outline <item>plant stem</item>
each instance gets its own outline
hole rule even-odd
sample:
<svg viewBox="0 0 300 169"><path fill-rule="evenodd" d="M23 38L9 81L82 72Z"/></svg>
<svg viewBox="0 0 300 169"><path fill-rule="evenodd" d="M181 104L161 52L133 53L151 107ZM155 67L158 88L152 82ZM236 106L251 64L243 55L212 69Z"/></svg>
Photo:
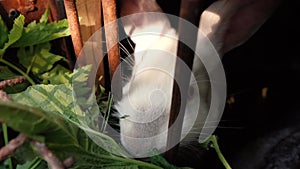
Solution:
<svg viewBox="0 0 300 169"><path fill-rule="evenodd" d="M212 142L214 148L220 160L226 169L232 169L231 167L226 160L222 153L220 149L217 141L217 137L213 135L213 137L212 135L209 139L210 142Z"/></svg>
<svg viewBox="0 0 300 169"><path fill-rule="evenodd" d="M104 125L102 125L101 131L104 132L105 132L108 122L109 117L111 112L112 102L113 101L112 98L111 92L109 92L108 101L108 106L107 111L104 118Z"/></svg>
<svg viewBox="0 0 300 169"><path fill-rule="evenodd" d="M162 168L153 164L137 160L133 159L125 158L114 156L115 157L111 157L109 158L117 160L130 163L135 164L139 166L150 168L155 169L162 169Z"/></svg>
<svg viewBox="0 0 300 169"><path fill-rule="evenodd" d="M10 67L21 74L22 75L28 80L31 85L35 85L35 83L31 77L30 78L28 74L27 74L19 68L16 66L7 61L2 58L1 60L0 58L0 62Z"/></svg>
<svg viewBox="0 0 300 169"><path fill-rule="evenodd" d="M31 62L26 71L26 74L30 74L28 73L30 72L37 57L37 55L34 55L33 60L32 58ZM31 45L31 47L32 47L32 46ZM40 58L40 55L39 56Z"/></svg>
<svg viewBox="0 0 300 169"><path fill-rule="evenodd" d="M4 122L2 125L3 134L4 138L4 141L5 145L8 145L8 135L7 126ZM6 160L8 160L9 168L9 169L13 169L12 161L10 157Z"/></svg>
<svg viewBox="0 0 300 169"><path fill-rule="evenodd" d="M36 169L40 164L42 160L43 159L37 158L35 158L33 163L32 164L29 169Z"/></svg>

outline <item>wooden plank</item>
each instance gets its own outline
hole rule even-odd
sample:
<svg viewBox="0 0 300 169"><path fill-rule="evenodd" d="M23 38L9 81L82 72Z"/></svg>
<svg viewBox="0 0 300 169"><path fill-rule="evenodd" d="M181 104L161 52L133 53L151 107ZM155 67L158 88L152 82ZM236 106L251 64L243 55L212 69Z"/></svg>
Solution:
<svg viewBox="0 0 300 169"><path fill-rule="evenodd" d="M74 50L77 59L77 56L78 58L83 47L82 39L80 29L80 25L78 20L78 16L76 7L75 0L64 0L64 4L67 17L68 20L71 33L71 36L73 44Z"/></svg>
<svg viewBox="0 0 300 169"><path fill-rule="evenodd" d="M184 117L184 113L180 113L179 114L180 110L184 111L186 107L186 101L190 79L191 77L191 73L187 74L182 73L184 69L182 64L180 62L176 62L175 73L175 78L177 81L174 80L172 103L170 114L168 135L167 140L167 149L171 149L166 153L166 157L170 163L174 162L178 149L181 136L182 126ZM190 31L184 30L183 31L185 22L179 21L178 27L179 37L177 56L189 67L192 73L194 57L194 52L196 47L197 39L197 35L198 31L188 30ZM184 19L188 21L198 27L201 15L205 8L207 0L182 0L181 3L180 12L179 16ZM187 40L191 43L190 47L183 43L183 42ZM186 84L184 85L179 88L178 84ZM175 144L176 146L172 148ZM178 122L174 122L178 120Z"/></svg>
<svg viewBox="0 0 300 169"><path fill-rule="evenodd" d="M102 37L102 32L100 32L100 28L103 26L102 23L102 13L101 0L77 0L76 3L77 10L79 18L81 34L82 36L82 41L84 45L95 32L100 37ZM96 76L96 80L97 80L101 77L102 77L99 83L103 86L107 88L106 86L105 77L105 71L104 62L102 61L99 66L98 69ZM99 43L97 47L99 48L99 51L103 51L103 48L102 43ZM94 55L96 56L100 55L95 53ZM103 40L99 39L99 42ZM94 58L89 58L92 59L96 59Z"/></svg>
<svg viewBox="0 0 300 169"><path fill-rule="evenodd" d="M119 39L118 34L117 11L117 7L116 0L102 0L103 17L104 21L105 30L106 44L108 54L108 58L110 73L110 81L111 79L111 82L114 77L114 82L119 84L119 88L116 88L113 94L114 99L118 100L121 99L122 95L122 85L121 72L116 70L120 64L119 45L118 46Z"/></svg>

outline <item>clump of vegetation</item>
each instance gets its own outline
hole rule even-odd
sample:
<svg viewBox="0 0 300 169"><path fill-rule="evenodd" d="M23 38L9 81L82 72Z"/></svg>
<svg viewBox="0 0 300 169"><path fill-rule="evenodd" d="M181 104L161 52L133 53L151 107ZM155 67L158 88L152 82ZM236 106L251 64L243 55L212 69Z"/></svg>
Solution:
<svg viewBox="0 0 300 169"><path fill-rule="evenodd" d="M99 132L93 133L102 146L100 147L88 137L87 132L92 132L89 126L85 126L79 122L78 118L85 113L78 113L82 110L74 104L73 97L72 79L76 76L76 80L82 82L87 80L91 67L87 66L79 69L72 72L65 67L60 63L68 61L63 57L52 53L50 41L59 38L70 35L67 19L56 22L48 23L48 12L47 10L38 23L33 22L24 27L24 16L21 15L14 20L14 24L12 29L8 30L2 19L0 17L0 30L1 34L0 43L0 88L1 92L0 105L1 109L0 116L2 126L1 130L4 141L0 152L1 168L48 168L47 163L51 167L66 168L64 167L86 169L95 168L162 168L159 166L127 158L123 149L112 139L108 136ZM20 133L16 138L9 141L8 127ZM101 147L106 147L119 155L114 155ZM16 57L8 55L6 53L15 53ZM99 107L105 109L105 101ZM53 156L48 156L50 152ZM6 160L7 156L11 157Z"/></svg>
<svg viewBox="0 0 300 169"><path fill-rule="evenodd" d="M63 65L67 61L64 57L52 53L50 41L70 35L67 19L56 22L48 23L48 9L43 15L38 23L34 22L24 26L24 16L21 15L14 20L14 24L12 29L9 31L0 16L0 122L2 125L0 132L4 135L0 142L1 147L0 154L0 168L34 169L53 168L78 168L82 169L101 168L113 169L162 168L177 168L169 163L160 156L155 156L150 164L148 163L128 158L126 152L110 137L100 132L95 132L91 121L82 123L80 120L85 118L85 114L81 108L74 101L74 91L73 87L74 81L86 88L91 66L86 66L73 71L73 72ZM101 111L110 109L111 103L110 96L106 103L99 99L97 108ZM75 95L79 99L84 96L88 90L83 90ZM94 139L97 138L97 144L87 135L92 134ZM12 57L11 53L17 55ZM215 144L215 139L211 141ZM104 94L102 89L101 95ZM15 131L11 133L11 129Z"/></svg>

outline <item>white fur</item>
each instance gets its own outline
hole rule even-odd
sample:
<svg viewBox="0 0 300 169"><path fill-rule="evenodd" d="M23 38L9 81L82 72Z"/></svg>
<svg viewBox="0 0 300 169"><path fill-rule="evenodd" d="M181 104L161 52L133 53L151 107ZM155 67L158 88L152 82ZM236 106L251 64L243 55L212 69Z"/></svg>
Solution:
<svg viewBox="0 0 300 169"><path fill-rule="evenodd" d="M124 147L135 157L146 157L151 150L155 148L163 152L166 147L167 132L173 85L173 76L175 67L178 36L176 32L171 26L167 16L162 14L158 17L145 13L137 15L132 15L123 20L125 31L129 35L136 45L134 54L135 60L135 64L133 68L133 75L123 90L123 97L121 101L117 102L115 106L121 116L128 115L128 117L120 120L121 137L121 141ZM192 79L190 83L190 96L188 97L182 132L182 138L188 134L187 141L193 141L198 139L202 141L213 131L218 123L213 121L213 126L208 130L206 129L201 131L206 120L210 101L210 85L207 73L199 59L195 59L193 70L196 80ZM200 27L198 37L196 50L206 57L217 54L205 37L207 36L219 54L222 55L224 48L226 49L238 44L236 40L234 45L228 47L224 46L224 35L229 24L229 21L238 9L240 1L234 0L230 2L226 0L220 0L208 8L201 17ZM122 0L121 11L121 16L142 12L163 12L154 0ZM219 119L218 115L209 117L209 120ZM200 101L196 96L200 93ZM196 107L200 102L200 108ZM196 116L192 112L197 111Z"/></svg>
<svg viewBox="0 0 300 169"><path fill-rule="evenodd" d="M123 97L121 101L116 103L115 107L122 116L127 115L128 117L120 120L121 137L121 141L124 147L135 157L146 157L150 151L155 148L162 152L165 151L169 116L173 84L178 38L176 31L171 26L166 15L161 15L157 17L154 15L149 15L145 13L131 16L123 20L124 27L126 32L136 44L134 54L135 60L135 64L133 68L133 75L130 81L123 89ZM199 92L201 96L200 110L199 107L199 98L193 96L189 96L183 125L182 138L187 135L189 131L193 128L189 140L197 140L200 134L201 129L204 124L208 110L207 99L209 91L209 85L207 75L201 62L195 59L195 63L193 69L198 83L195 83L195 79L191 81L190 88L194 88L194 95ZM146 12L160 12L161 10L155 2L151 0L144 4L136 0L123 2L122 9L123 13L135 7L137 11L147 8ZM197 85L202 87L197 92ZM148 9L150 1L152 9ZM200 112L197 119L198 108ZM197 118L196 126L193 125Z"/></svg>

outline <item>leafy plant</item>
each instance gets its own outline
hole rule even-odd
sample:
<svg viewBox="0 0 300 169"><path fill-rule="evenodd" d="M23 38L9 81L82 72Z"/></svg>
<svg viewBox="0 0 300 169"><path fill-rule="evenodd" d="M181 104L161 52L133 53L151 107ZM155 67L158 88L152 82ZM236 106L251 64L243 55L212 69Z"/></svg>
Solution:
<svg viewBox="0 0 300 169"><path fill-rule="evenodd" d="M0 102L0 106L2 109L2 113L0 114L0 118L4 120L8 126L15 130L25 134L30 138L44 142L60 159L64 159L70 156L74 157L76 162L72 168L159 168L159 167L148 163L126 158L126 154L113 139L101 133L93 132L89 127L84 125L77 120L78 112L81 109L74 104L72 96L72 88L71 84L62 84L60 85L37 85L30 87L25 91L17 94L9 95L14 101L14 103L6 103ZM77 76L84 74L85 70L91 68L88 66L74 72L71 76ZM98 144L102 144L99 146L91 140L85 132L89 132L95 137L97 137ZM118 153L120 156L113 155L102 148L109 149L114 153ZM79 113L79 117L85 114L83 113Z"/></svg>
<svg viewBox="0 0 300 169"><path fill-rule="evenodd" d="M49 43L52 40L70 35L70 31L68 25L68 23L66 19L56 22L48 23L48 16L49 10L47 10L42 16L39 22L34 21L26 26L24 24L25 17L21 15L14 20L13 28L9 32L6 26L1 17L0 18L0 31L1 35L0 42L0 62L5 66L4 68L7 72L7 69L12 69L12 72L19 72L14 76L24 76L28 80L30 84L34 85L36 82L47 83L46 77L50 76L43 76L44 73L48 73L55 68L53 65L61 60L66 61L63 56L56 55L50 52L51 47ZM14 59L14 63L17 58L10 58L13 56L7 56L6 53L10 49L14 49L18 51L17 54L20 63L16 64L9 61ZM67 69L54 69L57 71L62 71L66 72ZM53 74L58 72L52 72L51 79L55 79L54 78ZM5 79L4 75L0 75L0 79Z"/></svg>
<svg viewBox="0 0 300 169"><path fill-rule="evenodd" d="M102 87L100 95L96 97L93 90L87 83L91 66L86 66L73 71L73 73L59 63L62 61L68 61L63 57L52 53L50 41L61 37L70 36L67 19L56 22L48 23L48 9L42 16L38 23L34 21L26 26L24 24L24 16L21 15L14 20L13 28L8 30L0 15L0 80L7 80L22 76L26 78L28 82L12 87L5 88L13 102L2 102L0 98L0 106L1 110L0 117L5 123L1 129L5 139L5 144L8 145L8 139L7 126L16 131L26 135L28 141L19 149L15 152L14 156L17 160L16 169L23 169L32 168L41 169L48 168L46 162L39 157L37 152L30 142L32 140L38 141L45 145L61 160L71 157L75 158L75 163L70 168L88 169L97 168L115 169L164 168L176 169L179 168L170 164L161 156L154 156L149 163L128 158L127 153L110 137L104 133L110 113L110 109L112 104L112 100L110 94L106 103L98 99L104 95L104 91ZM212 142L221 160L229 166L220 151L217 145L216 138L212 137L208 142ZM101 126L99 122L99 110L107 112ZM12 169L12 163L10 159L4 162ZM10 56L8 51L14 51L18 51L12 53L17 56ZM3 164L0 168L5 168ZM103 132L94 131L99 130Z"/></svg>

